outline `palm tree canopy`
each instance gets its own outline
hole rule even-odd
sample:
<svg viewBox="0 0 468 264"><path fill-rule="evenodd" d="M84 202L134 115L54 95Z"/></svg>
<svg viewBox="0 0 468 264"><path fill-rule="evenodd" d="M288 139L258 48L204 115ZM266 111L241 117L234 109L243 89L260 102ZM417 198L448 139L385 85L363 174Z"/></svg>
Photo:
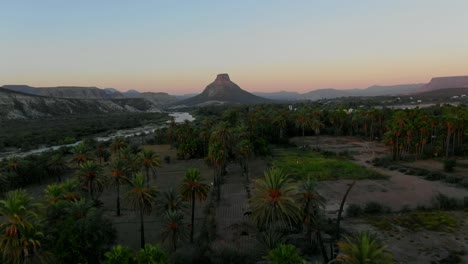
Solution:
<svg viewBox="0 0 468 264"><path fill-rule="evenodd" d="M134 178L131 182L131 188L127 195L127 199L135 210L139 212L141 211L145 214L150 214L155 204L155 200L158 194L158 190L152 186L146 187L144 174L137 173Z"/></svg>
<svg viewBox="0 0 468 264"><path fill-rule="evenodd" d="M172 188L170 188L170 189L163 192L161 194L157 202L157 208L159 212L164 213L170 211L179 211L184 209L187 208L187 204L185 202L183 198L177 191Z"/></svg>
<svg viewBox="0 0 468 264"><path fill-rule="evenodd" d="M204 201L207 197L209 192L210 186L201 181L203 180L200 175L200 171L197 168L187 169L186 175L182 182L180 186L182 197L186 200L192 200L192 191L195 195L195 198L200 201Z"/></svg>
<svg viewBox="0 0 468 264"><path fill-rule="evenodd" d="M251 216L256 224L261 227L268 227L275 223L286 224L290 226L295 223L298 223L300 219L300 209L296 201L298 190L297 186L291 182L287 175L281 170L272 168L265 171L263 179L258 179L255 184L255 189L252 197L250 201L252 212Z"/></svg>

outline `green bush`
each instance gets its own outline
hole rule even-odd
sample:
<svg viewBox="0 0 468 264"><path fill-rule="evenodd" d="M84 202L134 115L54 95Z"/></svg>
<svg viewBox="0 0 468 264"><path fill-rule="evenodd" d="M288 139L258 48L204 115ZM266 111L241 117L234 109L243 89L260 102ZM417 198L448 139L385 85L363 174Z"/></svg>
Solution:
<svg viewBox="0 0 468 264"><path fill-rule="evenodd" d="M295 246L291 245L280 244L274 249L270 251L266 257L265 257L268 263L273 264L302 264L304 260L302 258L299 253L299 252Z"/></svg>
<svg viewBox="0 0 468 264"><path fill-rule="evenodd" d="M371 215L378 214L386 213L390 211L390 208L387 207L377 202L372 201L367 203L366 204L363 210L364 213L367 214Z"/></svg>
<svg viewBox="0 0 468 264"><path fill-rule="evenodd" d="M443 210L455 210L462 209L463 207L463 201L455 198L449 197L441 193L439 193L433 197L431 203L431 204L434 209Z"/></svg>
<svg viewBox="0 0 468 264"><path fill-rule="evenodd" d="M346 215L350 217L358 217L362 215L363 214L363 210L361 206L357 204L350 204L347 209L346 211Z"/></svg>
<svg viewBox="0 0 468 264"><path fill-rule="evenodd" d="M448 159L444 161L444 170L447 172L453 172L454 170L455 165L456 167L456 160L454 159Z"/></svg>

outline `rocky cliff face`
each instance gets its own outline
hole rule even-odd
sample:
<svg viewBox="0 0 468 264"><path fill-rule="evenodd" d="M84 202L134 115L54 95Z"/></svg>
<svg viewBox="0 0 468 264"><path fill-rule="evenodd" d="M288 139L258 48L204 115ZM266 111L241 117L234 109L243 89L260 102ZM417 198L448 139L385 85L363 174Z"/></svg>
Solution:
<svg viewBox="0 0 468 264"><path fill-rule="evenodd" d="M464 88L468 87L468 76L453 76L451 77L435 77L431 79L431 81L417 90L416 89L416 93L426 92L436 90L451 88Z"/></svg>
<svg viewBox="0 0 468 264"><path fill-rule="evenodd" d="M39 96L31 95L0 88L0 119L22 119L74 115L88 115L112 113L125 112L151 112L160 111L159 108L149 101L142 98L124 99L101 100L97 99L70 99Z"/></svg>
<svg viewBox="0 0 468 264"><path fill-rule="evenodd" d="M179 105L200 106L214 104L251 104L268 102L271 100L257 96L246 91L240 88L238 85L231 81L228 74L218 74L215 80L205 88L203 92L200 94L191 98L178 102L176 103Z"/></svg>
<svg viewBox="0 0 468 264"><path fill-rule="evenodd" d="M81 99L106 99L125 98L123 94L118 91L114 89L100 89L96 87L84 87L70 86L48 87L33 87L25 85L6 85L1 88L3 88L14 91L35 95L45 96L58 98Z"/></svg>

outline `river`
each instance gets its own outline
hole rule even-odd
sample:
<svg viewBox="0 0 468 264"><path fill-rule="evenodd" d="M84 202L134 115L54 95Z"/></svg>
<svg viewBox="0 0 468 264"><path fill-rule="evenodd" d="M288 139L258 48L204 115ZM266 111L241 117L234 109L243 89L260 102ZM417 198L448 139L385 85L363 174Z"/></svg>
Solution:
<svg viewBox="0 0 468 264"><path fill-rule="evenodd" d="M109 135L104 137L100 136L94 137L95 141L103 142L111 140L118 136L129 137L137 136L143 133L145 134L154 133L158 129L165 126L160 124L158 125L149 125L135 128L119 130ZM42 147L35 149L26 151L16 150L5 152L0 152L0 160L1 160L13 157L22 157L39 154L47 151L56 150L62 147L73 147L81 143L81 140L72 144L58 145L54 146ZM189 113L185 112L174 112L169 114L169 116L174 118L175 123L182 123L186 121L186 120L191 122L196 119Z"/></svg>

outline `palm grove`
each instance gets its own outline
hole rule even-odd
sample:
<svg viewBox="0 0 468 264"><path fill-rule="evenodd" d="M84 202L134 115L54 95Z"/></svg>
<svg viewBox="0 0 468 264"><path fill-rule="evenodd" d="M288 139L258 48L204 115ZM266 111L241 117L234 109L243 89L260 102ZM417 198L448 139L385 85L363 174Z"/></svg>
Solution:
<svg viewBox="0 0 468 264"><path fill-rule="evenodd" d="M184 160L203 158L212 171L212 175L201 175L199 168L190 168L178 185L162 191L156 184L157 179L169 175L158 175L157 170L163 163L160 156L152 150L130 143L125 138L117 137L110 144L87 140L72 149L64 149L25 158L13 158L2 161L1 180L3 198L0 202L1 227L0 248L5 263L41 262L46 263L165 263L170 261L170 252L174 253L187 244L200 248L200 252L210 253L199 240L210 238L195 220L195 205L209 201L206 206L221 206L224 178L233 162L239 165L246 182L253 182L249 203L251 221L258 230L260 244L265 246L264 259L272 263L299 263L303 260L295 246L280 244L286 233L304 233L304 241L312 251L320 252L323 263L336 258L349 263L364 263L355 260L357 244L372 245L372 263L391 263L391 258L370 234L365 234L344 240L340 235L339 216L338 223L330 223L324 216L324 200L316 190L316 177L309 175L303 178L291 177L288 172L274 167L266 170L263 176L250 174L249 159L271 155L271 144L288 144L288 137L312 135L316 136L315 147L320 147L320 135L350 135L372 140L384 140L392 150L392 159L417 159L439 156L465 155L468 150L466 141L468 112L464 107L447 106L408 110L330 108L322 105L314 106L300 104L293 111L281 105L265 105L222 108L210 107L196 110L197 121L178 124L173 121L156 132L154 143L171 145L177 149L177 158ZM134 231L140 233L140 251L136 252L124 246L115 245L116 232L111 221L104 216L100 194L108 188L115 194L115 216L121 216L121 203L130 206L139 218ZM146 244L145 217L156 211L163 224L160 240L165 246ZM50 180L56 181L45 188L43 198L32 196L20 188ZM341 253L328 250L328 245L338 245ZM65 180L63 176L71 171L73 175ZM164 157L165 162L170 162L170 157ZM205 261L217 262L205 257Z"/></svg>

